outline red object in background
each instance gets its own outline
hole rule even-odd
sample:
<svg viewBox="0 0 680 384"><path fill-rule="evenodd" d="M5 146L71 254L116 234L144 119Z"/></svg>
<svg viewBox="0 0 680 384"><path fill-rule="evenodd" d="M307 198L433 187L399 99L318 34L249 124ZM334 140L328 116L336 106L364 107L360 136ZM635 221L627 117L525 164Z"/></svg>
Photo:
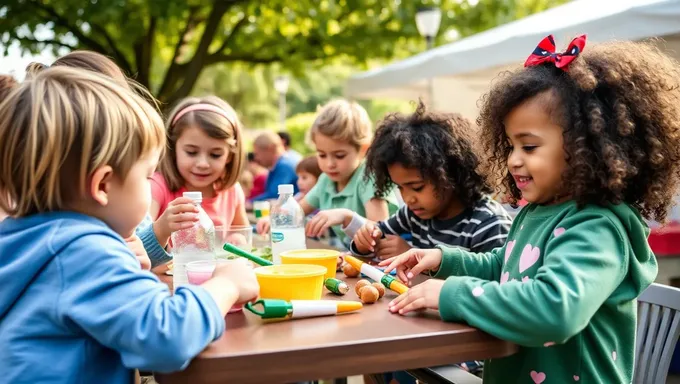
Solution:
<svg viewBox="0 0 680 384"><path fill-rule="evenodd" d="M680 257L680 223L671 223L666 226L652 229L648 238L648 242L652 250L657 257Z"/></svg>
<svg viewBox="0 0 680 384"><path fill-rule="evenodd" d="M267 178L267 173L262 173L254 177L253 182L253 188L251 189L250 196L246 198L251 199L261 194L265 191L266 182Z"/></svg>

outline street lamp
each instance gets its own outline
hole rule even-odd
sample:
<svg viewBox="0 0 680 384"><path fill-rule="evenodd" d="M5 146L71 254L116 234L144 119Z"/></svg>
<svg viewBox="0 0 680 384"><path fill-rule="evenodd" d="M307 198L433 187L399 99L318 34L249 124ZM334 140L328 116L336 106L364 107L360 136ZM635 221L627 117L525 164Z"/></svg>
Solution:
<svg viewBox="0 0 680 384"><path fill-rule="evenodd" d="M288 90L290 81L289 77L285 75L280 75L275 78L274 82L274 86L275 90L279 93L279 102L280 122L282 131L286 129L286 94Z"/></svg>
<svg viewBox="0 0 680 384"><path fill-rule="evenodd" d="M423 7L418 9L416 16L416 26L421 36L425 37L427 44L427 50L434 48L434 41L439 29L441 21L441 10L436 7ZM433 80L430 76L428 79L428 86L430 107L434 109L434 89Z"/></svg>

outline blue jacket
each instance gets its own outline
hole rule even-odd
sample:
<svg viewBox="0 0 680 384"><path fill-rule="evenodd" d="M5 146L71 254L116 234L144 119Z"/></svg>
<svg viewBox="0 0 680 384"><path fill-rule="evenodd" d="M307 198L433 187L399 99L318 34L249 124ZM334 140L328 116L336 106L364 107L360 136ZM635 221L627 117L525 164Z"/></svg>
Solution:
<svg viewBox="0 0 680 384"><path fill-rule="evenodd" d="M123 239L102 222L94 218L71 212L54 212L17 219L8 218L0 223L0 287L0 381L10 383L131 383L134 368L162 372L181 370L212 341L224 332L224 320L213 298L201 287L180 287L173 297L167 286L150 272L141 270L138 261L126 246Z"/></svg>
<svg viewBox="0 0 680 384"><path fill-rule="evenodd" d="M294 193L298 193L296 169L296 161L289 156L283 154L277 161L274 167L270 171L266 180L265 191L261 194L251 199L253 201L258 201L274 199L278 199L278 186L282 184L292 184L294 187Z"/></svg>

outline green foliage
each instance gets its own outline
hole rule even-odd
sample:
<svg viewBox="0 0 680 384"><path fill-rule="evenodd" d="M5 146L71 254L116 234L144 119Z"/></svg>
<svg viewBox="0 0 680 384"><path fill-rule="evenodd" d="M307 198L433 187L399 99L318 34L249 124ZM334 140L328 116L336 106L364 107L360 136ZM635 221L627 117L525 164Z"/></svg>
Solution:
<svg viewBox="0 0 680 384"><path fill-rule="evenodd" d="M304 155L309 155L314 153L314 147L309 141L307 137L309 129L312 125L316 117L316 113L309 112L307 113L301 113L291 117L286 120L286 131L290 133L291 137L291 146L297 151Z"/></svg>
<svg viewBox="0 0 680 384"><path fill-rule="evenodd" d="M302 77L307 63L326 64L339 59L364 67L373 60L391 60L421 51L425 44L417 32L414 17L420 2L397 0L167 0L3 0L0 10L0 43L6 48L17 41L24 49L36 53L48 47L58 54L75 49L90 49L112 57L124 71L149 88L162 101L170 104L190 94L203 71L219 63L278 64L298 77ZM431 1L422 3L437 3L443 10L442 23L437 41L443 44L448 31L453 29L466 36L567 0L482 0L475 6L470 6L467 1ZM310 96L306 102L313 104L319 101ZM262 116L272 113L264 110Z"/></svg>

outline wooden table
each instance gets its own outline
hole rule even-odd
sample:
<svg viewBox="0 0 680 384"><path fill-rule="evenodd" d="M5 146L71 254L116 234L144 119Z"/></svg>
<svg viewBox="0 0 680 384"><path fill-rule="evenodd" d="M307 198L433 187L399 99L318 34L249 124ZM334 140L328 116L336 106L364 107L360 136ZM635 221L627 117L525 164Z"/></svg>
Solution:
<svg viewBox="0 0 680 384"><path fill-rule="evenodd" d="M465 325L441 322L437 312L429 311L404 317L388 313L387 304L396 294L389 292L375 304L366 306L359 312L340 316L278 321L265 321L247 311L228 315L224 335L193 360L185 371L169 374L155 374L156 380L162 384L241 383L284 383L410 369L454 363L464 361L509 356L517 351L517 346ZM344 298L327 293L326 299L357 300L352 289ZM349 279L337 274L352 286L358 279Z"/></svg>

